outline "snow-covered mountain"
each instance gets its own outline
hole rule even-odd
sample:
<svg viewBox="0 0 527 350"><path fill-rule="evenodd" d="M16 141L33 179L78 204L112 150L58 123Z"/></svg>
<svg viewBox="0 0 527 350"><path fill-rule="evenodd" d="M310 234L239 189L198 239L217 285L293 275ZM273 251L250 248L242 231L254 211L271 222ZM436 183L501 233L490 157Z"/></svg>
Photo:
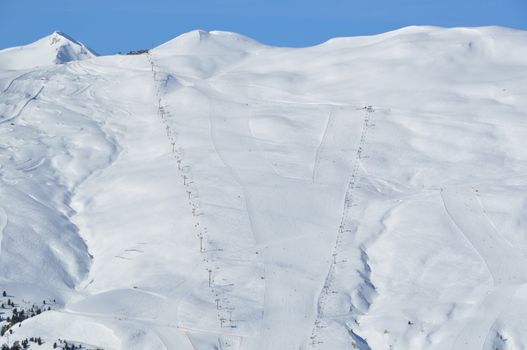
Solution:
<svg viewBox="0 0 527 350"><path fill-rule="evenodd" d="M29 45L0 51L0 292L5 291L2 301L2 343L34 337L30 349L65 348L65 342L87 349L267 350L416 349L527 349L527 147L527 32L497 27L465 28L410 27L375 36L338 38L310 48L281 48L266 46L235 33L192 31L138 56L100 56L59 32Z"/></svg>
<svg viewBox="0 0 527 350"><path fill-rule="evenodd" d="M94 52L79 42L61 32L56 31L50 35L28 45L0 50L0 71L11 70L17 70L48 66L54 64L60 64L80 60L93 58L97 56Z"/></svg>

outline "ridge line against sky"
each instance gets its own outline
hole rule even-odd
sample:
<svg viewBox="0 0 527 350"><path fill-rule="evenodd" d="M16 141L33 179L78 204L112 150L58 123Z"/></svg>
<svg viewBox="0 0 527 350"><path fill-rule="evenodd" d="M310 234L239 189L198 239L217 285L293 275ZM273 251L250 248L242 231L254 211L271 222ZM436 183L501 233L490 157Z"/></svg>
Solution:
<svg viewBox="0 0 527 350"><path fill-rule="evenodd" d="M207 0L190 2L163 0L142 1L138 0L93 0L89 2L74 2L67 0L0 0L0 49L27 44L59 30L82 42L100 54L108 54L157 46L181 34L196 29L233 31L242 34L269 45L299 47L316 45L334 37L377 34L411 25L428 25L448 27L468 27L494 25L527 30L527 0L364 0L327 0L323 2L314 0L223 0Z"/></svg>

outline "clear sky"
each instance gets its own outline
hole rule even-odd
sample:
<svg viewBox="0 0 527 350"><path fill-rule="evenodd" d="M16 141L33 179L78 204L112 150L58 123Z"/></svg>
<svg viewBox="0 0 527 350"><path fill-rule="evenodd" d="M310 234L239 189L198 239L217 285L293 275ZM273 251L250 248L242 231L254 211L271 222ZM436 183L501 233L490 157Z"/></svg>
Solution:
<svg viewBox="0 0 527 350"><path fill-rule="evenodd" d="M527 30L527 0L214 0L0 0L0 48L4 48L29 43L49 34L55 30L60 30L102 54L152 47L167 41L182 33L195 29L235 31L270 45L299 47L314 45L332 37L375 34L410 25L466 26L499 25Z"/></svg>

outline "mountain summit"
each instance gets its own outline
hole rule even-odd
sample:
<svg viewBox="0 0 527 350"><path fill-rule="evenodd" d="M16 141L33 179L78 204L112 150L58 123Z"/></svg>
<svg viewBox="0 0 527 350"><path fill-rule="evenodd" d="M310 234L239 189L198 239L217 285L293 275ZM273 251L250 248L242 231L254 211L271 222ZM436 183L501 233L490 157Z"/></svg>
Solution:
<svg viewBox="0 0 527 350"><path fill-rule="evenodd" d="M51 34L30 44L22 46L0 50L0 70L11 70L28 69L56 64L60 64L72 61L82 60L92 58L97 56L97 54L78 41L59 31L56 31Z"/></svg>

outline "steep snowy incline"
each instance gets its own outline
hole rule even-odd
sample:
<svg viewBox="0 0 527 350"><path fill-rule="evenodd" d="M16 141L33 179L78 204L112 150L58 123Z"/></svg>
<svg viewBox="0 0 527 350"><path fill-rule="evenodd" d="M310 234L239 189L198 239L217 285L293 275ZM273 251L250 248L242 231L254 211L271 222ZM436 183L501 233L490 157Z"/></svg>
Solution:
<svg viewBox="0 0 527 350"><path fill-rule="evenodd" d="M451 347L455 349L476 348L482 348L493 325L498 317L509 303L518 288L527 283L527 257L518 249L510 244L497 230L495 226L486 214L485 210L477 196L479 189L462 187L460 188L447 188L442 190L441 194L447 213L461 233L466 237L485 263L492 277L494 287L482 302L478 311L462 330Z"/></svg>
<svg viewBox="0 0 527 350"><path fill-rule="evenodd" d="M235 33L192 31L141 55L97 57L44 67L13 71L6 66L0 69L1 196L0 209L0 289L6 289L17 302L56 298L54 308L26 321L10 335L10 341L40 335L47 350L58 338L104 349L252 350L429 349L507 350L527 348L525 325L527 233L527 152L524 146L527 129L527 33L498 27L445 29L432 27L410 27L376 36L334 39L317 46L299 49L268 47Z"/></svg>
<svg viewBox="0 0 527 350"><path fill-rule="evenodd" d="M70 199L78 184L93 173L110 162L115 153L115 143L95 120L99 103L83 99L78 94L89 86L85 83L64 78L66 67L60 66L26 74L23 78L14 76L2 82L6 87L2 95L0 132L2 140L0 190L2 194L2 205L6 220L3 231L0 260L3 282L12 281L17 285L9 286L11 290L21 283L41 285L40 290L59 300L80 282L89 269L90 260L88 250L76 227L70 220L73 212L70 206ZM26 292L32 293L31 288L21 288Z"/></svg>

